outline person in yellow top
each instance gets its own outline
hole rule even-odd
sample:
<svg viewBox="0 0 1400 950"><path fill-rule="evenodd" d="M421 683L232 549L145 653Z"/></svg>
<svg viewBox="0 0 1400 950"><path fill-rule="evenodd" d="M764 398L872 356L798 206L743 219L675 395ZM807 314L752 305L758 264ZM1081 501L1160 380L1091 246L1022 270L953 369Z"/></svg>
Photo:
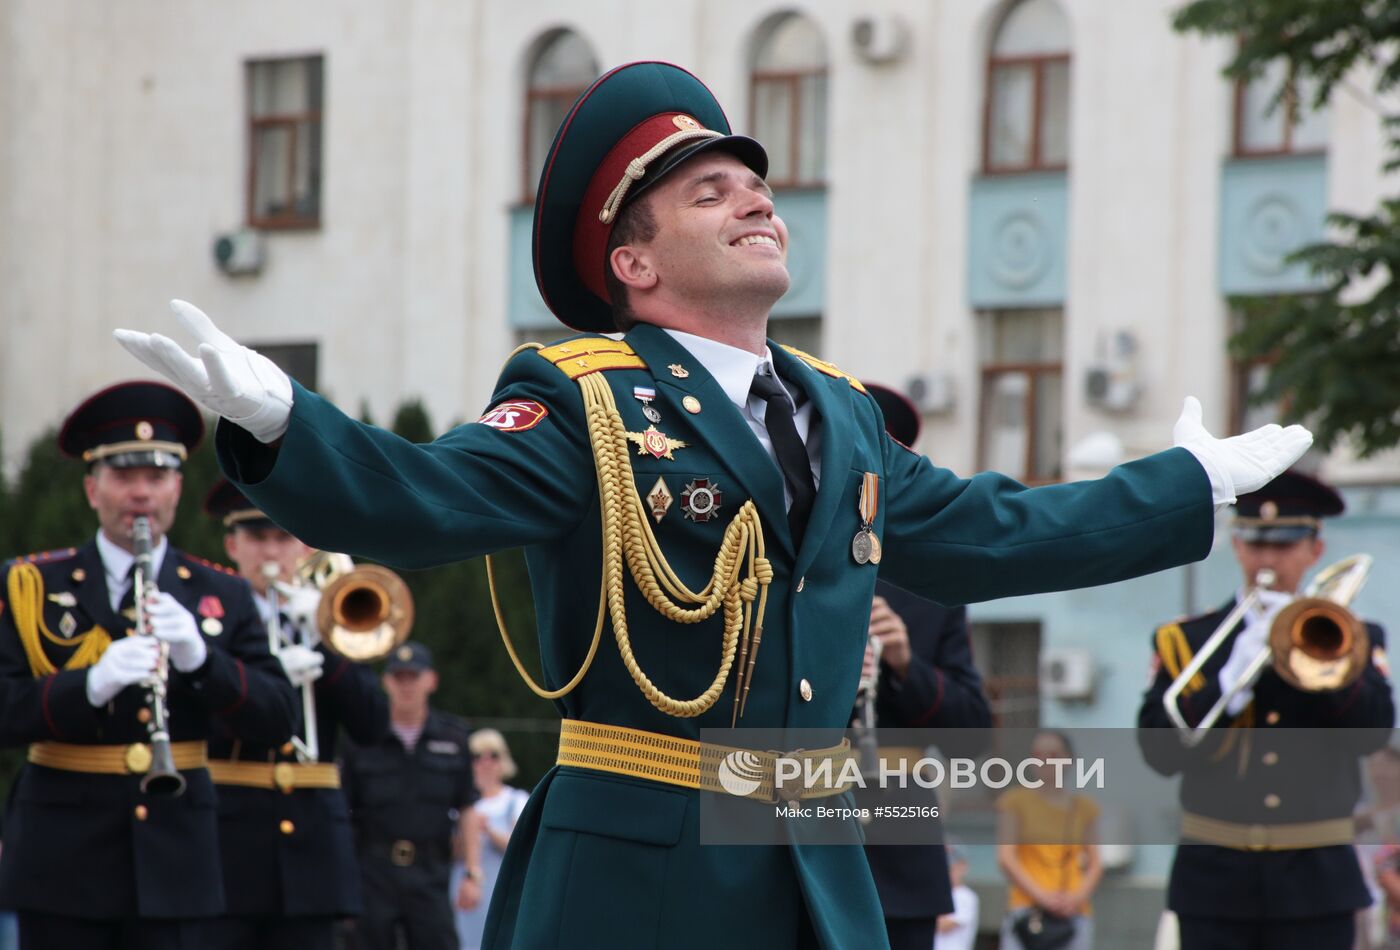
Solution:
<svg viewBox="0 0 1400 950"><path fill-rule="evenodd" d="M998 801L998 863L1009 883L1009 911L1001 930L1001 950L1088 950L1094 945L1090 898L1102 878L1102 867L1096 841L1099 806L1090 797L1056 786L1054 764L1038 765L1041 786L1011 788ZM1073 757L1070 742L1062 733L1043 729L1033 738L1031 756L1045 762Z"/></svg>

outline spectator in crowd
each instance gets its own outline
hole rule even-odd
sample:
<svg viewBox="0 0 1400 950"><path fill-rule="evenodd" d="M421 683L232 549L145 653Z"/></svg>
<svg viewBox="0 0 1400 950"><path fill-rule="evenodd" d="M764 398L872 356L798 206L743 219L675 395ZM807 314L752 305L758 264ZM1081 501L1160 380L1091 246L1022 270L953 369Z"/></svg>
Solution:
<svg viewBox="0 0 1400 950"><path fill-rule="evenodd" d="M1046 763L1038 767L1041 786L1011 788L998 801L998 862L1009 883L1009 910L1001 930L1001 950L1036 950L1045 933L1069 931L1070 939L1053 945L1068 950L1089 950L1093 945L1093 923L1090 899L1102 877L1102 866L1096 842L1099 805L1090 798L1056 786L1056 769L1048 760L1073 758L1068 736L1056 731L1040 730L1033 739L1030 754Z"/></svg>
<svg viewBox="0 0 1400 950"><path fill-rule="evenodd" d="M978 895L966 882L969 865L966 853L960 846L949 843L945 845L947 852L949 875L952 886L953 912L938 917L937 928L933 950L973 950L976 942L980 905Z"/></svg>
<svg viewBox="0 0 1400 950"><path fill-rule="evenodd" d="M469 876L460 864L454 872L454 889L457 893L457 927L461 950L477 950L481 946L487 908L510 835L529 797L529 792L506 784L518 771L504 737L496 729L481 729L472 733L469 743L473 778L479 798L469 811L465 825L467 837L476 837L478 848L468 846L467 853L480 853L480 874ZM473 884L479 884L480 890L478 894Z"/></svg>

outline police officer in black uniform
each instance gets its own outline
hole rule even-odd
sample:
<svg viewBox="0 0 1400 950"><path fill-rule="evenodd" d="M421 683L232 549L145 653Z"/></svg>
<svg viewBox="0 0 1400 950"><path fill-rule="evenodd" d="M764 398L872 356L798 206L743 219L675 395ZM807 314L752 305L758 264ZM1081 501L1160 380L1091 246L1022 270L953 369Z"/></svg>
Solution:
<svg viewBox="0 0 1400 950"><path fill-rule="evenodd" d="M346 803L335 758L339 728L359 743L372 744L383 738L388 726L387 700L372 669L328 651L315 630L314 612L321 596L315 587L284 588L280 596L264 566L273 564L277 583L290 583L296 564L312 551L265 516L229 482L221 478L206 497L205 512L226 525L225 552L251 586L258 612L278 640L276 654L297 691L313 690L319 752L315 761L306 756L304 724L299 726L297 742L274 747L244 741L222 729L210 741L210 769L219 794L219 819L227 915L206 926L205 946L211 950L257 947L267 950L331 950L336 919L362 913L361 887Z"/></svg>
<svg viewBox="0 0 1400 950"><path fill-rule="evenodd" d="M1367 644L1358 638L1354 661L1363 668L1359 678L1342 688L1317 691L1298 690L1268 666L1251 689L1242 690L1200 746L1188 748L1177 734L1162 704L1166 690L1266 568L1277 575L1271 589L1260 592L1261 602L1236 625L1224 645L1185 687L1180 705L1187 723L1197 725L1265 644L1277 610L1294 598L1304 574L1322 558L1321 518L1343 513L1344 501L1332 488L1306 475L1289 470L1258 491L1238 498L1232 542L1246 585L1219 610L1159 627L1153 639L1154 679L1139 711L1139 743L1150 766L1164 775L1181 774L1182 838L1172 869L1167 904L1179 916L1182 950L1351 950L1356 910L1371 903L1354 850L1352 814L1360 794L1359 758L1386 743L1395 714L1380 626L1366 622Z"/></svg>
<svg viewBox="0 0 1400 950"><path fill-rule="evenodd" d="M958 730L990 728L992 715L973 661L965 607L948 609L878 580L871 615L870 637L882 643L875 697L876 729L931 728ZM938 916L952 912L953 904L947 857L942 844L891 845L886 838L902 839L905 835L896 822L881 826L870 829L866 852L880 899L892 950L928 950L933 946ZM889 434L903 446L910 447L916 443L922 423L916 408L901 394L883 385L864 383L879 405ZM911 782L907 789L886 789L879 804L931 805L937 802L936 794ZM942 750L945 754L974 755L982 745L966 732L946 734L951 747ZM881 741L883 756L917 757L923 750L893 748Z"/></svg>
<svg viewBox="0 0 1400 950"><path fill-rule="evenodd" d="M0 609L0 743L28 746L28 761L11 790L0 869L0 906L18 911L21 945L28 950L159 950L201 947L200 921L224 912L213 785L206 767L206 742L217 725L258 744L281 744L293 729L295 698L271 654L246 581L174 548L167 540L181 489L180 465L203 435L202 417L186 396L165 385L135 382L116 385L91 397L70 414L58 436L61 451L88 464L84 488L101 528L86 545L16 559L7 565ZM151 763L149 693L141 684L157 665L158 640L168 648L168 717L173 763L188 784L181 795L141 792L140 783ZM148 600L152 637L134 636L133 523L138 515L149 518L153 543L151 577L160 594Z"/></svg>
<svg viewBox="0 0 1400 950"><path fill-rule="evenodd" d="M383 679L390 706L390 732L380 741L371 745L345 744L341 770L350 804L364 886L365 911L356 928L362 950L395 950L400 931L409 950L456 950L457 938L449 897L453 835L476 796L472 782L468 727L460 719L429 708L429 697L438 684L429 649L416 642L402 645L391 655ZM467 868L479 868L479 861L468 856Z"/></svg>

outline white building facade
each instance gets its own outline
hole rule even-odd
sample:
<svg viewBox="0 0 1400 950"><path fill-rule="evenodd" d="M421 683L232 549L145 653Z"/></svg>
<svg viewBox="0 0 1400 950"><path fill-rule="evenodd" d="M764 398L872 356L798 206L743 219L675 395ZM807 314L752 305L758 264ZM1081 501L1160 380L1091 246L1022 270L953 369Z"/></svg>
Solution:
<svg viewBox="0 0 1400 950"><path fill-rule="evenodd" d="M992 467L1033 482L1096 475L1115 460L1165 448L1185 394L1200 396L1216 434L1243 425L1243 371L1229 361L1230 296L1305 288L1308 277L1280 264L1286 251L1322 235L1324 211L1369 212L1388 191L1379 116L1363 96L1343 96L1291 127L1261 112L1259 93L1221 78L1230 45L1173 33L1170 0L884 0L880 3L592 0L588 3L469 0L248 0L234 9L191 0L9 0L0 9L0 417L8 466L87 392L143 372L109 337L116 326L175 331L164 301L177 296L199 304L231 335L273 353L353 414L363 403L381 420L406 398L422 398L435 423L475 419L486 406L500 365L517 341L561 336L533 294L527 242L533 176L559 113L595 72L632 59L664 59L690 68L713 88L736 130L756 133L772 150L779 211L792 225L794 290L779 307L773 332L863 378L920 389L926 424L919 449L961 474ZM1238 582L1226 550L1199 567L1096 591L979 606L979 657L1008 721L1106 726L1132 723L1155 623L1220 602ZM1335 555L1368 548L1389 573L1400 555L1400 456L1359 463L1339 451L1321 461L1323 474L1344 486L1352 511L1330 534ZM1093 694L1052 701L1035 679L1038 657L1054 653L1078 664L1091 651ZM1362 610L1383 620L1400 617L1400 585L1380 583L1362 597ZM231 259L221 268L213 251L220 236Z"/></svg>

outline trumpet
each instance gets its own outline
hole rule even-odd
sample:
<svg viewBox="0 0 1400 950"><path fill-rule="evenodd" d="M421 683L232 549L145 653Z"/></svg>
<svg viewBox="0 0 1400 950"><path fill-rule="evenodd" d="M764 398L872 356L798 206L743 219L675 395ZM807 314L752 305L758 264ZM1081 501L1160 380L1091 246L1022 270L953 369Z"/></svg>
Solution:
<svg viewBox="0 0 1400 950"><path fill-rule="evenodd" d="M1347 608L1366 582L1373 560L1369 554L1357 554L1338 562L1320 572L1303 593L1280 610L1271 625L1268 640L1241 675L1224 692L1197 726L1190 727L1180 709L1179 699L1186 686L1223 644L1234 628L1261 598L1261 593L1277 580L1270 569L1259 570L1249 594L1224 618L1191 661L1174 680L1163 696L1163 706L1187 747L1199 745L1236 695L1252 687L1268 665L1292 687L1306 691L1335 690L1352 684L1364 671L1370 646L1364 623Z"/></svg>
<svg viewBox="0 0 1400 950"><path fill-rule="evenodd" d="M168 725L169 715L167 702L169 673L169 647L161 641L156 669L143 684L149 690L146 699L151 715L147 724L151 756L150 764L139 785L141 792L175 796L182 794L187 782L174 766ZM133 521L133 551L134 555L133 586L135 613L135 627L137 635L154 636L145 600L157 591L150 577L153 545L149 518L138 515Z"/></svg>
<svg viewBox="0 0 1400 950"><path fill-rule="evenodd" d="M414 609L412 596L403 580L392 571L375 565L355 565L348 555L321 551L311 555L296 566L292 585L281 585L276 579L281 570L275 562L264 564L273 616L268 626L271 652L277 656L284 642L277 597L308 587L321 592L315 620L316 629L328 651L355 662L371 662L384 658L407 639L413 623ZM291 741L299 761L310 764L320 759L314 683L302 685L304 736L294 736Z"/></svg>

